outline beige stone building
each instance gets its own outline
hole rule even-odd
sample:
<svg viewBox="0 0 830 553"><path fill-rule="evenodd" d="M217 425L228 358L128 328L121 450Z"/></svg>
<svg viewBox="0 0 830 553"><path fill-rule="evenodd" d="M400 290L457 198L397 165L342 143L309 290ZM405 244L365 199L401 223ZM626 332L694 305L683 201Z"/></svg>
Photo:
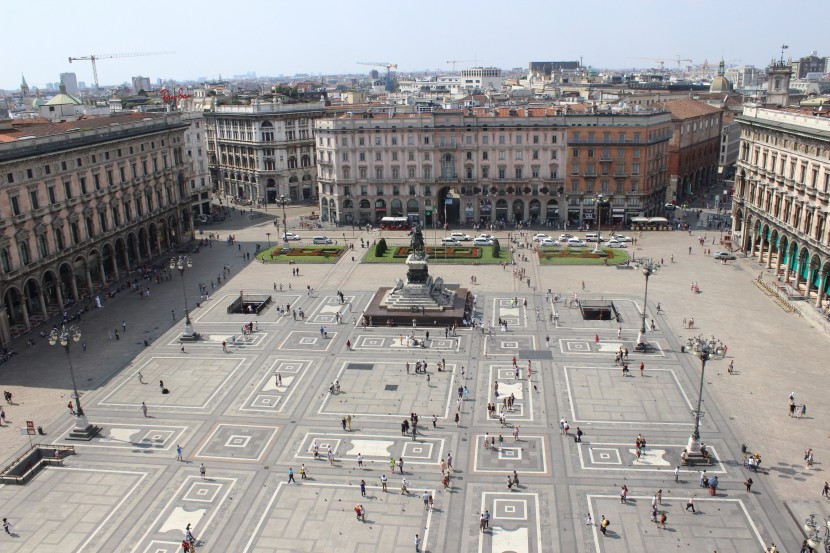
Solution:
<svg viewBox="0 0 830 553"><path fill-rule="evenodd" d="M138 267L149 262L193 237L187 176L190 172L183 150L185 124L178 115L126 114L108 117L91 117L59 124L36 120L0 121L0 335L3 343L57 314L85 298L105 293L109 285Z"/></svg>
<svg viewBox="0 0 830 553"><path fill-rule="evenodd" d="M733 230L736 243L741 249L756 257L768 268L774 268L791 293L809 298L818 306L823 306L830 288L830 224L830 119L826 115L793 109L746 106L742 115L737 117L742 129L733 206Z"/></svg>
<svg viewBox="0 0 830 553"><path fill-rule="evenodd" d="M221 106L204 113L209 163L212 180L220 195L241 203L276 203L281 194L292 200L311 200L316 193L316 172L314 151L313 122L324 114L325 106L323 102L294 104L268 103L255 100L250 104Z"/></svg>
<svg viewBox="0 0 830 553"><path fill-rule="evenodd" d="M620 225L634 216L660 214L665 200L667 145L671 136L670 113L650 109L634 112L577 112L574 107L471 108L420 114L373 113L368 111L340 114L318 120L315 125L321 218L351 224L377 221L383 217L406 216L427 225L477 225L526 223L551 226L592 224L596 219L596 195L602 192L606 198L601 215L604 223L614 221Z"/></svg>

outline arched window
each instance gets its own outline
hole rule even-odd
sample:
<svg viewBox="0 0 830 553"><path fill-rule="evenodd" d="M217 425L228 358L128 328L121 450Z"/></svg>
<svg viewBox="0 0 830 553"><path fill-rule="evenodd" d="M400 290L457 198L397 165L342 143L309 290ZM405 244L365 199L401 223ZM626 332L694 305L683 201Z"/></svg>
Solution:
<svg viewBox="0 0 830 553"><path fill-rule="evenodd" d="M20 258L22 265L26 265L30 264L31 260L30 255L28 244L24 242L21 242L18 247L19 249Z"/></svg>
<svg viewBox="0 0 830 553"><path fill-rule="evenodd" d="M4 273L9 273L12 269L11 259L7 248L3 248L0 252L0 265L2 265L2 269Z"/></svg>
<svg viewBox="0 0 830 553"><path fill-rule="evenodd" d="M90 216L85 218L87 238L92 238L94 235L94 225L93 220Z"/></svg>
<svg viewBox="0 0 830 553"><path fill-rule="evenodd" d="M48 248L47 239L45 234L41 234L37 236L37 240L39 255L42 258L46 257L49 253Z"/></svg>

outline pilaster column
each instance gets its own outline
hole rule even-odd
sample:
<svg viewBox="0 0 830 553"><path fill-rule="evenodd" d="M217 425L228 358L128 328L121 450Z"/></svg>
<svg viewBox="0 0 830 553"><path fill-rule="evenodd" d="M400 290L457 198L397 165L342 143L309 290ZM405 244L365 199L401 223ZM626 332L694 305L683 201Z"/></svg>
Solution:
<svg viewBox="0 0 830 553"><path fill-rule="evenodd" d="M55 286L56 298L56 299L58 303L59 313L63 314L62 313L64 309L64 299L62 295L60 283L59 283Z"/></svg>
<svg viewBox="0 0 830 553"><path fill-rule="evenodd" d="M38 295L42 315L45 321L48 319L48 312L42 286L39 286Z"/></svg>
<svg viewBox="0 0 830 553"><path fill-rule="evenodd" d="M8 344L11 340L11 335L9 325L9 321L8 310L7 306L3 304L4 305L0 305L0 339L3 345Z"/></svg>
<svg viewBox="0 0 830 553"><path fill-rule="evenodd" d="M21 310L23 318L25 328L27 331L31 329L27 304L27 298L24 293L21 297Z"/></svg>
<svg viewBox="0 0 830 553"><path fill-rule="evenodd" d="M79 302L79 296L77 284L77 274L73 271L70 281L71 289L73 298L75 302Z"/></svg>
<svg viewBox="0 0 830 553"><path fill-rule="evenodd" d="M822 301L825 295L825 291L827 286L828 273L824 272L826 273L822 273L820 280L819 288L817 292L817 298L815 303L816 307L821 308L822 306Z"/></svg>

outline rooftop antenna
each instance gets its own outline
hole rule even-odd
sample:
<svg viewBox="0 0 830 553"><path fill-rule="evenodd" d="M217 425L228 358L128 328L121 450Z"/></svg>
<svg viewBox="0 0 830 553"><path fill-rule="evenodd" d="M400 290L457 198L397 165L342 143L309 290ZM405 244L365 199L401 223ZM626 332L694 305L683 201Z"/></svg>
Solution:
<svg viewBox="0 0 830 553"><path fill-rule="evenodd" d="M788 49L789 48L788 45L782 45L781 47L781 51L780 64L783 65L784 63L784 50Z"/></svg>

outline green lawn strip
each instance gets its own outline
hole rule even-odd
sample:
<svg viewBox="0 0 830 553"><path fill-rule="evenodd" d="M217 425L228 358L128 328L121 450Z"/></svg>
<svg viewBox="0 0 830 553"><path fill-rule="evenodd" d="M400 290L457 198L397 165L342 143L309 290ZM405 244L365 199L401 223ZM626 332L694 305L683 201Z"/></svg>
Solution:
<svg viewBox="0 0 830 553"><path fill-rule="evenodd" d="M291 246L287 254L281 254L282 246L276 246L259 252L256 256L257 262L284 264L293 263L314 263L318 264L325 263L336 263L342 253L346 249L342 246L320 245L310 245L306 246ZM271 254L272 250L275 254L272 258ZM301 254L306 251L306 255ZM323 255L324 251L327 255Z"/></svg>
<svg viewBox="0 0 830 553"><path fill-rule="evenodd" d="M502 249L499 259L492 256L493 246L460 246L460 248L478 248L481 252L481 256L477 258L444 256L440 251L431 255L428 260L429 264L463 264L467 265L480 264L500 264L504 262L509 262L509 253ZM404 263L407 257L395 257L395 253L403 245L397 244L388 244L387 249L380 258L375 255L375 246L370 247L362 260L363 263Z"/></svg>
<svg viewBox="0 0 830 553"><path fill-rule="evenodd" d="M609 248L601 248L608 255L605 257L594 256L592 253L593 248L541 248L538 254L541 265L604 265L607 258L607 265L617 265L625 263L629 258L628 253L621 249ZM554 254L551 258L544 254Z"/></svg>

